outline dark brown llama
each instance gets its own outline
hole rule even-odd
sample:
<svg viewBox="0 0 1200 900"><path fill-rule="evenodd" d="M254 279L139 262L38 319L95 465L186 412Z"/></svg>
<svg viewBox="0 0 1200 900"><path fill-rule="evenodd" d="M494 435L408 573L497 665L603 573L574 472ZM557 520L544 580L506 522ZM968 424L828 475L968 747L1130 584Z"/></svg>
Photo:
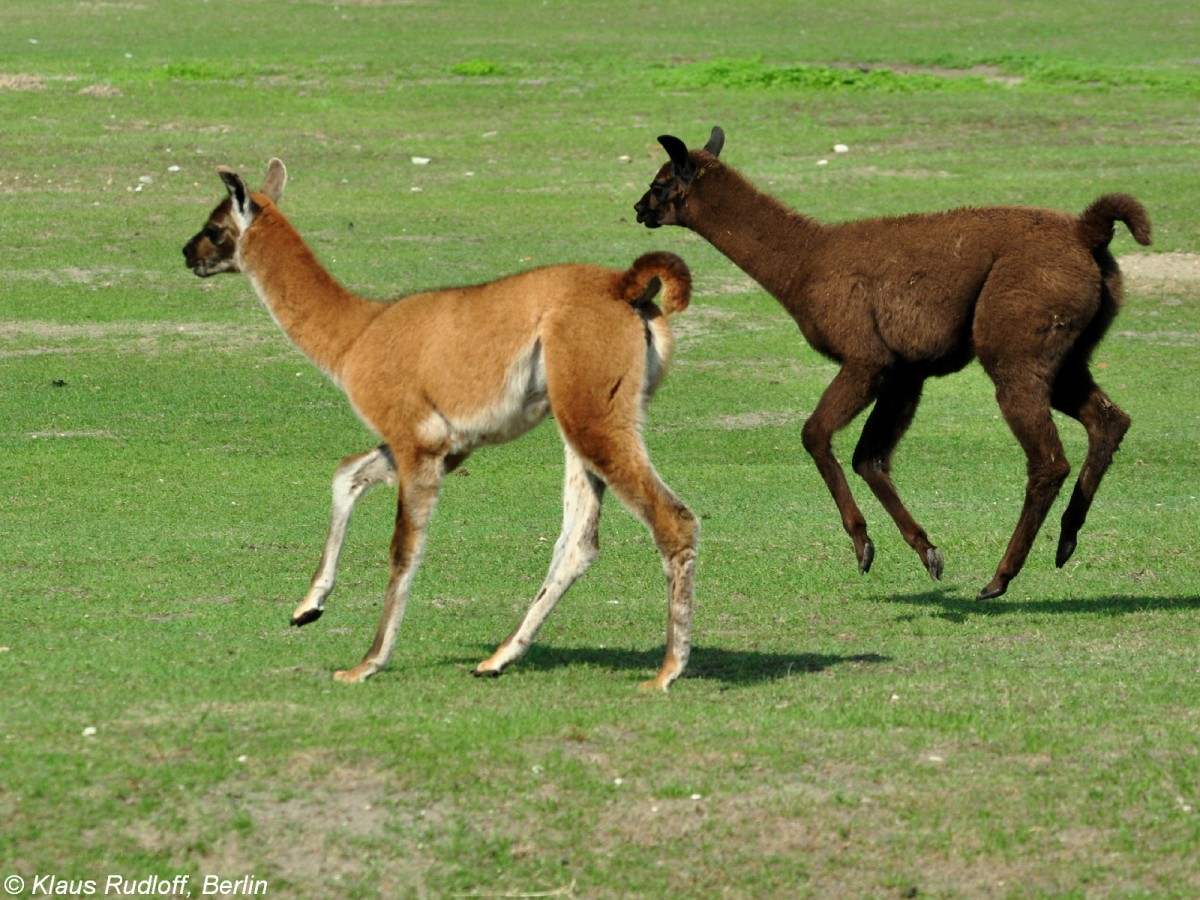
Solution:
<svg viewBox="0 0 1200 900"><path fill-rule="evenodd" d="M638 221L650 228L674 224L696 231L764 287L790 313L813 348L842 366L803 428L802 439L840 510L843 525L853 542L861 573L870 570L874 551L864 520L832 449L832 436L874 402L853 455L853 469L865 480L935 580L943 574L943 555L905 508L890 477L891 455L913 419L926 378L957 372L976 356L994 383L999 407L1027 457L1027 489L1018 523L992 580L978 593L979 600L1000 596L1023 566L1034 539L1070 469L1051 415L1052 407L1080 421L1088 435L1088 453L1061 523L1056 562L1060 568L1071 556L1095 492L1131 421L1092 380L1088 360L1117 313L1121 297L1121 274L1108 248L1117 219L1125 223L1139 244L1150 244L1150 223L1143 206L1129 195L1106 193L1077 217L1048 209L1008 207L977 208L823 225L760 192L736 171L718 160L725 134L715 127L705 148L690 151L676 136L658 138L670 157L635 207Z"/></svg>

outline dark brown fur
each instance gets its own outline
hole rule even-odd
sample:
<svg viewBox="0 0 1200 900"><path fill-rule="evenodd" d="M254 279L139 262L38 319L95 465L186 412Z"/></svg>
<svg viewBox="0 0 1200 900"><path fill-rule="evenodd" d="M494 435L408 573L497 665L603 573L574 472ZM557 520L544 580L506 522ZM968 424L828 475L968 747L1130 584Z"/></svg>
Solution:
<svg viewBox="0 0 1200 900"><path fill-rule="evenodd" d="M1093 496L1130 422L1093 381L1088 366L1090 356L1116 315L1121 296L1120 272L1108 248L1115 220L1124 221L1140 244L1150 243L1150 223L1141 203L1123 193L1102 195L1079 217L1047 209L1015 207L976 208L823 225L760 192L719 158L725 134L716 127L706 147L690 151L677 137L659 138L671 158L635 207L639 221L652 228L667 224L683 225L704 237L769 291L790 313L813 348L842 366L803 429L802 440L836 501L863 573L869 570L875 550L831 445L833 435L873 402L852 462L936 580L942 575L943 556L904 507L889 476L892 454L916 412L925 378L957 372L976 356L995 384L999 408L1028 456L1028 483L1023 509L1003 559L979 598L998 597L1022 567L1034 539L1069 470L1051 415L1052 407L1080 421L1088 432L1089 451L1063 520L1056 561L1061 567L1071 556Z"/></svg>

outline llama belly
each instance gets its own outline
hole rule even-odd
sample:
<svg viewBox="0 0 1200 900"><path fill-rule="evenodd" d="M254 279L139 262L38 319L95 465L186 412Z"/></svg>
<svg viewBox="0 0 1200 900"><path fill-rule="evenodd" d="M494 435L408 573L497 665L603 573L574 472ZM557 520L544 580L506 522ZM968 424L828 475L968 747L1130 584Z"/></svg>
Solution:
<svg viewBox="0 0 1200 900"><path fill-rule="evenodd" d="M971 359L971 305L965 298L940 296L893 288L891 292L879 297L874 306L875 329L880 339L897 359L904 362L947 372L962 368Z"/></svg>
<svg viewBox="0 0 1200 900"><path fill-rule="evenodd" d="M917 323L906 323L906 327L896 327L896 323L880 323L880 336L898 361L931 369L931 374L955 371L966 365L972 357L970 330L968 321L925 323L925 328Z"/></svg>
<svg viewBox="0 0 1200 900"><path fill-rule="evenodd" d="M436 408L427 414L416 430L417 437L429 447L447 455L460 455L468 453L481 446L505 443L520 437L542 421L549 411L549 400L543 396L525 398L516 408L487 410L471 418L451 417Z"/></svg>
<svg viewBox="0 0 1200 900"><path fill-rule="evenodd" d="M477 383L474 391L442 390L436 387L428 392L429 407L422 420L418 435L432 445L441 446L450 454L466 453L479 446L504 443L523 435L543 420L550 411L543 360L539 345L535 345L508 369L500 383L488 391L486 383Z"/></svg>

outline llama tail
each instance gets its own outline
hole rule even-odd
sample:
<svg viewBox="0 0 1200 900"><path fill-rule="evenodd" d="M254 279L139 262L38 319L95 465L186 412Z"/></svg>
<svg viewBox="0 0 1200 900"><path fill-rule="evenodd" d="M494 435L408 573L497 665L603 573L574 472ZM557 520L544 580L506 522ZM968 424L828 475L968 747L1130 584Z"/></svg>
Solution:
<svg viewBox="0 0 1200 900"><path fill-rule="evenodd" d="M1100 196L1080 216L1080 233L1088 247L1094 250L1107 246L1112 239L1114 221L1124 221L1137 243L1148 246L1151 242L1151 225L1147 214L1141 203L1128 194L1113 193Z"/></svg>
<svg viewBox="0 0 1200 900"><path fill-rule="evenodd" d="M620 277L618 285L618 297L633 305L651 302L661 287L663 291L663 310L668 316L686 309L689 305L691 292L691 274L685 262L678 255L662 251L648 253L636 259L628 270Z"/></svg>

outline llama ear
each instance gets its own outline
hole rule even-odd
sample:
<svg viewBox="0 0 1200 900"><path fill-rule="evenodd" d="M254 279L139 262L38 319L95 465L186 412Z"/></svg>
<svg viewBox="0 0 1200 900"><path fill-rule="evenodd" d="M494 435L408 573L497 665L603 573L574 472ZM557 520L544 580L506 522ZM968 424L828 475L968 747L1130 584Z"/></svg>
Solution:
<svg viewBox="0 0 1200 900"><path fill-rule="evenodd" d="M217 171L225 185L234 207L235 212L245 217L247 210L249 193L243 180L237 173L225 166L218 166Z"/></svg>
<svg viewBox="0 0 1200 900"><path fill-rule="evenodd" d="M714 126L711 133L710 138L704 149L714 157L718 157L724 144L725 136L724 131L718 126Z"/></svg>
<svg viewBox="0 0 1200 900"><path fill-rule="evenodd" d="M675 175L684 181L689 181L694 173L694 168L690 161L686 145L679 139L670 135L663 135L658 138L659 142L667 152L675 168Z"/></svg>
<svg viewBox="0 0 1200 900"><path fill-rule="evenodd" d="M278 203L287 180L287 171L282 161L277 158L272 158L269 163L267 176L260 191L270 198L273 203Z"/></svg>

